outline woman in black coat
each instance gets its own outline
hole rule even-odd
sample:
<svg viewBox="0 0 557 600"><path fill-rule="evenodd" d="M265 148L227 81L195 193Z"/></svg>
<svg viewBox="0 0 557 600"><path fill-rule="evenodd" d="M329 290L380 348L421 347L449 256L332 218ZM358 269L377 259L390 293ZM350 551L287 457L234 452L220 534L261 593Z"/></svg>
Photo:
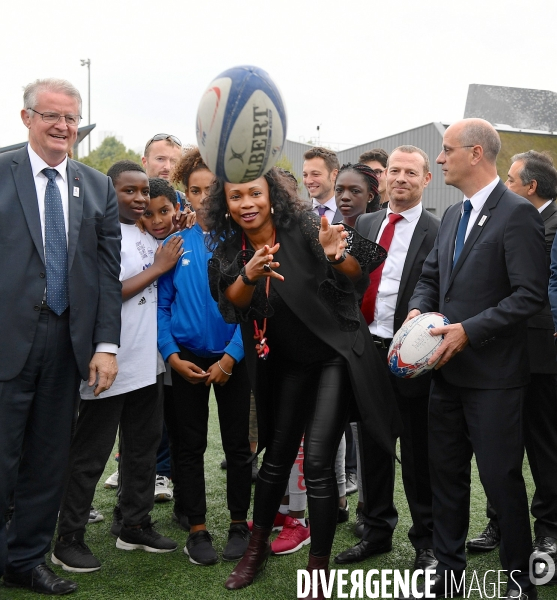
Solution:
<svg viewBox="0 0 557 600"><path fill-rule="evenodd" d="M305 453L304 469L312 531L308 570L327 568L338 513L338 494L334 470L336 451L348 419L361 419L371 435L390 452L394 452L399 420L390 386L357 302L367 285L369 272L385 259L386 253L382 248L342 225L331 226L303 208L294 184L281 170L274 168L263 177L251 182L238 184L216 181L205 203L207 225L212 232L211 246L213 255L209 268L211 290L226 321L241 323L247 365L257 402L259 450L266 449L255 490L252 537L247 551L225 584L229 590L247 586L264 565L270 552L268 539L303 433Z"/></svg>

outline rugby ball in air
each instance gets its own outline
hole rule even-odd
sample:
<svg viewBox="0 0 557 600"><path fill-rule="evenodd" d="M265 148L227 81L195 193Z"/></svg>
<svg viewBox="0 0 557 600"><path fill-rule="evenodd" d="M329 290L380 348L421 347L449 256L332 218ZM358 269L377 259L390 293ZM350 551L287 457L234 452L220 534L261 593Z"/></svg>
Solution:
<svg viewBox="0 0 557 600"><path fill-rule="evenodd" d="M418 315L404 324L394 336L388 351L388 365L393 374L401 378L415 378L433 369L436 363L428 365L428 362L443 341L443 336L431 336L430 329L451 324L446 317L439 313L431 312Z"/></svg>
<svg viewBox="0 0 557 600"><path fill-rule="evenodd" d="M285 107L280 91L266 71L254 66L238 66L225 71L210 83L201 99L197 114L196 130L198 146L202 157L211 172L218 177L234 183L242 183L252 181L262 176L274 166L283 148L286 136L287 120Z"/></svg>

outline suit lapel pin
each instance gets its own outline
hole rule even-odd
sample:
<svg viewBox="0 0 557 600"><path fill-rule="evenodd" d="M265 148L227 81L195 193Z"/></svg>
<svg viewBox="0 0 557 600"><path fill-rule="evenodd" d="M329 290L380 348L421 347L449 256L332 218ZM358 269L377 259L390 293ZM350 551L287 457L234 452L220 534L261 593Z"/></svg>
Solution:
<svg viewBox="0 0 557 600"><path fill-rule="evenodd" d="M79 197L80 193L80 190L78 186L74 186L73 191L73 196L75 197Z"/></svg>
<svg viewBox="0 0 557 600"><path fill-rule="evenodd" d="M478 224L479 227L483 226L487 219L488 218L487 215L483 215L480 220Z"/></svg>

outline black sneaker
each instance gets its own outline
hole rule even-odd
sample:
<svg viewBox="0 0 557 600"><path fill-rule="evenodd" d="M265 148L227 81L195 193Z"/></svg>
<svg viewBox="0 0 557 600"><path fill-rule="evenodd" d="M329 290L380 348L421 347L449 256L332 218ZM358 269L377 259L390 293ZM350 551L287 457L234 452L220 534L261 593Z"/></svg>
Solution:
<svg viewBox="0 0 557 600"><path fill-rule="evenodd" d="M88 547L83 540L83 533L79 534L77 533L71 536L60 537L56 543L53 551L51 555L51 560L53 564L60 566L67 572L84 573L97 571L101 568L101 564Z"/></svg>
<svg viewBox="0 0 557 600"><path fill-rule="evenodd" d="M131 550L140 549L154 553L163 553L175 551L177 547L177 543L173 540L158 533L153 527L154 523L147 521L138 528L130 528L122 526L119 537L116 542L116 547L125 550Z"/></svg>
<svg viewBox="0 0 557 600"><path fill-rule="evenodd" d="M234 523L230 525L228 536L228 541L224 549L222 556L224 561L238 561L244 554L248 545L250 537L250 532L246 522L242 523Z"/></svg>
<svg viewBox="0 0 557 600"><path fill-rule="evenodd" d="M189 532L190 530L190 525L188 517L181 513L175 508L173 512L171 517L173 521L177 522L182 529Z"/></svg>
<svg viewBox="0 0 557 600"><path fill-rule="evenodd" d="M110 530L111 535L117 538L119 537L123 522L123 517L118 503L114 508L113 513L113 519L112 524Z"/></svg>
<svg viewBox="0 0 557 600"><path fill-rule="evenodd" d="M188 555L191 563L199 565L211 565L218 562L218 556L212 545L212 538L207 530L201 530L189 535L183 552Z"/></svg>

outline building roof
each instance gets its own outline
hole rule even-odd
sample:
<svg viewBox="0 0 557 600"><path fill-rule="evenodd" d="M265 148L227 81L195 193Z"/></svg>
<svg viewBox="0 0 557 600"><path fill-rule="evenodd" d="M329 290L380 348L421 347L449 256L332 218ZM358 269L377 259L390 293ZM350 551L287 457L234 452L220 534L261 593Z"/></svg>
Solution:
<svg viewBox="0 0 557 600"><path fill-rule="evenodd" d="M494 124L505 124L517 129L529 129L553 132L557 130L557 93L551 91L521 88L474 84L470 84L465 109L464 118L476 117L484 119Z"/></svg>

